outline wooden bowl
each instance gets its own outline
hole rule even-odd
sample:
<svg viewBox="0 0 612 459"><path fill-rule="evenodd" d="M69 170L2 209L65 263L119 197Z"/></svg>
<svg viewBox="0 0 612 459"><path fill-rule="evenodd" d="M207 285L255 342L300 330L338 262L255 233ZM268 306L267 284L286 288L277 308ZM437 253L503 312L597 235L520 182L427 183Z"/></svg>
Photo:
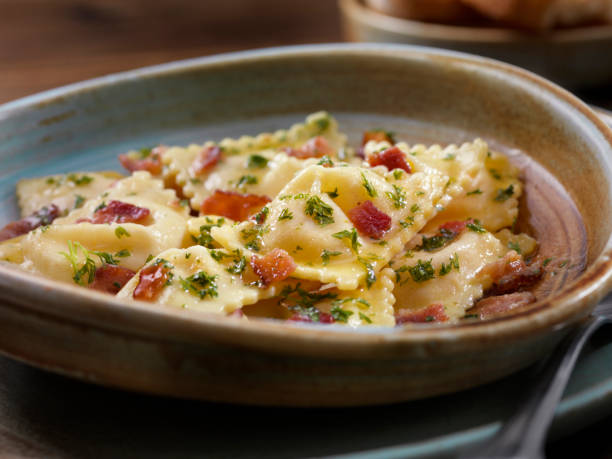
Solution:
<svg viewBox="0 0 612 459"><path fill-rule="evenodd" d="M350 41L400 43L436 47L481 55L501 60L528 69L567 87L582 88L608 84L612 78L612 60L601 57L609 55L609 50L612 45L612 25L585 26L549 31L531 32L514 29L488 26L466 26L442 24L412 20L386 15L365 6L361 0L338 0L342 16L345 38Z"/></svg>
<svg viewBox="0 0 612 459"><path fill-rule="evenodd" d="M582 250L587 264L585 272L571 271L554 282L549 295L532 310L505 319L454 326L430 326L353 330L337 327L300 326L266 320L243 321L146 304L124 304L113 297L35 277L0 263L0 348L3 353L37 366L104 385L180 397L263 405L340 406L390 403L453 392L500 378L532 363L550 350L575 322L586 316L611 285L612 179L612 132L579 100L552 84L525 71L501 63L451 52L396 45L321 45L243 52L174 63L101 78L32 96L0 107L0 222L16 218L14 183L20 178L70 170L105 169L117 164L116 155L128 149L161 142L172 144L274 129L299 119L305 114L324 108L336 115L354 143L363 129L380 125L396 131L399 139L456 142L480 136L506 152L523 151L530 157L525 170L552 174L565 191L531 180L527 192L549 214L532 215L528 221L553 238L563 254ZM586 248L574 215L577 208L584 221Z"/></svg>

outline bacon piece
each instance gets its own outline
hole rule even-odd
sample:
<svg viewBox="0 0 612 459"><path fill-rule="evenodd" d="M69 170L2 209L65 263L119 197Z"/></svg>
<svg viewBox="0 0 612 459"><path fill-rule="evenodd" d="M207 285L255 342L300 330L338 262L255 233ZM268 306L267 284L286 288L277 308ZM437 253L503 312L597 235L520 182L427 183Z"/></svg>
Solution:
<svg viewBox="0 0 612 459"><path fill-rule="evenodd" d="M89 286L89 288L107 293L116 294L135 274L135 272L127 268L115 265L105 264L96 269L94 280Z"/></svg>
<svg viewBox="0 0 612 459"><path fill-rule="evenodd" d="M251 215L260 210L266 203L270 202L270 198L262 195L246 194L230 191L216 190L213 195L207 198L203 203L201 207L201 213L205 215L217 215L226 217L236 221L244 221Z"/></svg>
<svg viewBox="0 0 612 459"><path fill-rule="evenodd" d="M196 157L190 167L190 171L192 175L198 176L203 174L209 171L218 163L221 158L222 154L221 148L218 146L210 146L201 150Z"/></svg>
<svg viewBox="0 0 612 459"><path fill-rule="evenodd" d="M150 172L153 175L160 175L162 171L161 155L168 147L160 145L154 148L149 155L142 157L137 157L137 155L131 154L120 154L118 158L123 167L131 172L143 170Z"/></svg>
<svg viewBox="0 0 612 459"><path fill-rule="evenodd" d="M288 155L300 159L304 159L316 157L321 157L327 155L333 155L335 152L324 137L317 136L310 139L298 149L290 148L286 148L285 151Z"/></svg>
<svg viewBox="0 0 612 459"><path fill-rule="evenodd" d="M60 209L54 204L50 204L49 206L45 206L35 212L29 216L19 220L10 223L0 230L0 242L6 240L25 234L38 227L52 223L54 219L60 215Z"/></svg>
<svg viewBox="0 0 612 459"><path fill-rule="evenodd" d="M408 309L401 309L395 314L396 324L398 325L406 323L415 323L438 322L444 322L449 319L445 312L444 308L442 304L432 304L424 308L415 311Z"/></svg>
<svg viewBox="0 0 612 459"><path fill-rule="evenodd" d="M263 285L266 286L273 282L283 280L287 278L294 272L297 267L292 257L283 249L275 248L263 257L255 255L251 258L250 263L253 270L259 277Z"/></svg>
<svg viewBox="0 0 612 459"><path fill-rule="evenodd" d="M388 215L376 208L372 202L368 200L348 211L348 216L351 221L359 232L373 238L378 239L382 237L387 230L391 227L392 219Z"/></svg>
<svg viewBox="0 0 612 459"><path fill-rule="evenodd" d="M170 273L171 269L165 262L157 262L147 266L140 271L139 281L133 293L133 298L138 300L149 301L153 301L159 294L170 278Z"/></svg>
<svg viewBox="0 0 612 459"><path fill-rule="evenodd" d="M375 153L368 158L368 163L373 167L381 165L385 166L390 171L397 169L401 169L408 173L412 173L412 170L406 159L404 154L398 147L394 146L379 153Z"/></svg>
<svg viewBox="0 0 612 459"><path fill-rule="evenodd" d="M498 295L515 292L529 287L536 283L543 275L542 262L539 260L527 265L521 256L513 251L509 251L502 259L487 265L483 267L482 273L490 276L493 281L493 285L489 292L495 295Z"/></svg>
<svg viewBox="0 0 612 459"><path fill-rule="evenodd" d="M114 200L111 201L105 206L95 211L91 219L84 218L77 220L77 223L83 222L87 222L95 224L116 223L137 223L141 224L150 214L149 209L140 207L129 203Z"/></svg>
<svg viewBox="0 0 612 459"><path fill-rule="evenodd" d="M365 131L362 138L362 146L364 146L370 141L382 142L385 141L393 145L395 142L391 134L385 131L381 130L373 130L371 131Z"/></svg>
<svg viewBox="0 0 612 459"><path fill-rule="evenodd" d="M523 292L518 292L502 295L488 297L480 300L476 304L469 312L478 315L480 319L484 320L507 315L512 311L530 304L536 301L535 296L530 292L527 291Z"/></svg>

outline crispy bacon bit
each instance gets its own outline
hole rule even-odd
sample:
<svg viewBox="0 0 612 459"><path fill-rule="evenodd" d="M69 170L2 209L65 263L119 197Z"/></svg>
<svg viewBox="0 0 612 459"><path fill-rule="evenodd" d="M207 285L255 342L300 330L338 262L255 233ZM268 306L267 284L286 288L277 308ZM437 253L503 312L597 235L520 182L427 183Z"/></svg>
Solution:
<svg viewBox="0 0 612 459"><path fill-rule="evenodd" d="M433 304L415 311L408 309L400 309L395 316L397 326L406 323L416 323L439 322L444 322L449 319L445 312L444 308L442 304Z"/></svg>
<svg viewBox="0 0 612 459"><path fill-rule="evenodd" d="M385 131L381 130L374 130L372 131L365 131L362 138L362 146L366 145L370 141L382 142L385 141L393 145L395 142L391 134Z"/></svg>
<svg viewBox="0 0 612 459"><path fill-rule="evenodd" d="M439 230L441 232L444 230L456 234L458 234L465 230L468 223L473 223L473 218L465 221L450 221L440 225Z"/></svg>
<svg viewBox="0 0 612 459"><path fill-rule="evenodd" d="M86 221L94 224L117 223L137 223L141 224L150 214L149 209L136 206L132 204L114 200L111 201L105 206L96 210L91 219L80 219L76 222Z"/></svg>
<svg viewBox="0 0 612 459"><path fill-rule="evenodd" d="M307 141L304 145L297 149L291 148L286 148L285 152L289 155L300 159L304 159L316 157L322 157L326 155L333 155L335 152L324 137L316 136Z"/></svg>
<svg viewBox="0 0 612 459"><path fill-rule="evenodd" d="M536 301L535 296L530 292L518 292L502 295L488 297L480 300L476 304L469 312L470 313L478 315L480 319L484 320L507 315L511 312L528 305Z"/></svg>
<svg viewBox="0 0 612 459"><path fill-rule="evenodd" d="M29 216L17 221L11 222L0 230L0 242L6 240L25 234L38 227L52 223L54 219L60 215L60 209L55 204L51 204L48 206L43 207Z"/></svg>
<svg viewBox="0 0 612 459"><path fill-rule="evenodd" d="M394 146L379 153L375 153L368 158L368 163L373 167L381 165L385 166L390 171L397 169L401 169L408 173L412 173L412 169L406 160L403 152L398 147Z"/></svg>
<svg viewBox="0 0 612 459"><path fill-rule="evenodd" d="M120 154L118 158L123 167L131 172L143 170L150 172L153 175L160 175L162 171L161 155L168 147L160 145L152 149L150 153L146 156L142 155L139 157L133 154Z"/></svg>
<svg viewBox="0 0 612 459"><path fill-rule="evenodd" d="M165 263L155 263L145 267L140 271L139 282L133 293L133 298L138 300L149 301L153 301L160 293L170 278L170 272L171 268Z"/></svg>
<svg viewBox="0 0 612 459"><path fill-rule="evenodd" d="M494 283L489 292L495 295L500 295L515 292L530 287L536 283L543 275L542 263L540 259L528 265L527 265L521 256L513 251L509 251L502 259L487 265L483 267L482 273L490 276Z"/></svg>
<svg viewBox="0 0 612 459"><path fill-rule="evenodd" d="M135 272L127 268L115 265L105 264L96 269L94 280L89 286L89 288L100 291L112 294L116 294L135 274Z"/></svg>
<svg viewBox="0 0 612 459"><path fill-rule="evenodd" d="M351 221L359 232L375 239L380 239L391 226L392 220L388 215L376 208L372 202L368 200L348 211L348 216Z"/></svg>
<svg viewBox="0 0 612 459"><path fill-rule="evenodd" d="M250 194L243 194L231 191L216 190L213 195L207 198L203 203L201 207L201 213L205 215L217 215L226 217L236 221L244 221L251 215L260 210L266 203L271 202L267 196Z"/></svg>
<svg viewBox="0 0 612 459"><path fill-rule="evenodd" d="M198 176L203 174L207 172L213 168L220 160L222 155L222 151L220 147L216 146L209 146L209 147L202 149L198 154L190 167L190 171L192 175Z"/></svg>
<svg viewBox="0 0 612 459"><path fill-rule="evenodd" d="M297 267L292 257L284 250L278 248L277 247L263 257L255 255L251 258L250 264L253 270L259 277L263 285L266 286L273 282L283 280L290 276L294 272Z"/></svg>

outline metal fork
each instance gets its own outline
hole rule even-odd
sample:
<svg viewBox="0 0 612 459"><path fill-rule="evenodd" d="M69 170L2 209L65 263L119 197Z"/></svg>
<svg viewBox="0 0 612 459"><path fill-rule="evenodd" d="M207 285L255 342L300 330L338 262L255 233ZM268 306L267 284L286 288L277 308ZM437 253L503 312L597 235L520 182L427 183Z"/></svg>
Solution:
<svg viewBox="0 0 612 459"><path fill-rule="evenodd" d="M459 458L480 459L545 459L544 446L547 432L554 416L557 405L563 393L578 357L591 335L604 324L612 323L612 295L609 295L597 306L592 315L579 325L553 352L540 369L536 382L531 388L518 409L487 444L463 454Z"/></svg>

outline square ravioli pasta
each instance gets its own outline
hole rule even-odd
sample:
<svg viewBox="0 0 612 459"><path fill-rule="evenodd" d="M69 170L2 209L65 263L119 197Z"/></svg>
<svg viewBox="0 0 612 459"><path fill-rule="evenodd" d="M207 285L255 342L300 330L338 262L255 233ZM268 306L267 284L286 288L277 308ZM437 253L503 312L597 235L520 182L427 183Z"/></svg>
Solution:
<svg viewBox="0 0 612 459"><path fill-rule="evenodd" d="M0 229L0 260L32 273L112 294L127 301L158 303L190 313L211 313L238 317L242 320L260 318L361 327L419 323L455 323L470 317L486 318L521 308L536 300L528 290L543 274L536 239L513 231L523 190L518 169L503 155L492 151L481 139L459 145L411 145L395 141L392 134L383 130L365 131L361 145L349 145L336 120L325 112L317 112L287 129L255 136L241 136L186 146L161 146L120 154L119 161L132 174L124 179L116 173L79 172L24 180L17 187L23 218Z"/></svg>

